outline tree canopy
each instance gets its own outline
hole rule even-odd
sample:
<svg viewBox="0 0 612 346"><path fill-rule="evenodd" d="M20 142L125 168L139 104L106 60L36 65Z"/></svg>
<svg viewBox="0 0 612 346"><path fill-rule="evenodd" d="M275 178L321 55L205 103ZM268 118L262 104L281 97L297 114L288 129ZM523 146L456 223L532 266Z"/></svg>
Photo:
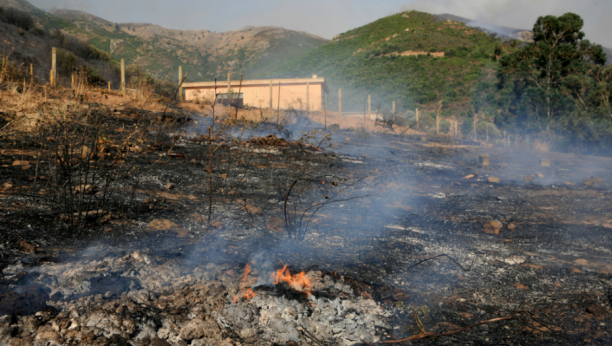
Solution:
<svg viewBox="0 0 612 346"><path fill-rule="evenodd" d="M502 81L512 80L515 84L515 90L519 103L518 108L523 112L532 114L538 122L548 125L557 118L566 114L574 106L571 101L582 102L587 107L583 88L592 83L593 73L601 78L605 78L607 69L602 67L606 61L606 55L600 45L592 44L581 30L584 24L581 17L573 13L567 13L559 17L551 16L538 17L533 29L534 37L532 42L512 53L504 56L500 59L500 77ZM495 54L500 53L499 48Z"/></svg>

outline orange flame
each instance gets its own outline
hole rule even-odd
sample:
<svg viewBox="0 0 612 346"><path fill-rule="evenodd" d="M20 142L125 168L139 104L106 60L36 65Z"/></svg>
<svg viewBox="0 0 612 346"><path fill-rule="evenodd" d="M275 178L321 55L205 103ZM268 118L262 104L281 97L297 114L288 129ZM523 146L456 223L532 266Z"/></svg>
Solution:
<svg viewBox="0 0 612 346"><path fill-rule="evenodd" d="M247 300L252 298L256 295L251 288L246 288L246 281L248 274L252 272L252 270L249 263L247 263L244 269L244 271L243 275L241 279L241 290L240 294L238 294L233 298L234 303L237 303L240 297L238 296L242 295Z"/></svg>
<svg viewBox="0 0 612 346"><path fill-rule="evenodd" d="M283 268L277 270L271 274L271 279L274 283L276 285L283 282L288 284L290 288L296 291L310 295L312 290L312 285L311 280L303 271L295 275L291 275L290 271L285 263ZM234 303L236 303L243 297L247 300L252 298L257 294L250 288L246 288L247 281L247 277L252 271L250 264L255 262L253 261L245 265L244 272L241 279L241 286L240 291L233 299Z"/></svg>
<svg viewBox="0 0 612 346"><path fill-rule="evenodd" d="M285 282L293 289L297 291L309 294L312 289L310 280L303 271L299 274L291 275L289 270L286 265L281 269L277 270L276 272L271 275L275 285L279 283Z"/></svg>

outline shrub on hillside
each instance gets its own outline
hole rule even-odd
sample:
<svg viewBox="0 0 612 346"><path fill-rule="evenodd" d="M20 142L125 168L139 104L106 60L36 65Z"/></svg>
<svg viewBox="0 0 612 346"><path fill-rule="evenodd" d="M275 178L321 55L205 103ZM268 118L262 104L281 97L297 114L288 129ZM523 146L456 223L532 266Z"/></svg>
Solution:
<svg viewBox="0 0 612 346"><path fill-rule="evenodd" d="M58 72L65 75L69 74L73 72L77 66L77 62L78 60L76 56L72 52L58 48L57 53L57 58Z"/></svg>
<svg viewBox="0 0 612 346"><path fill-rule="evenodd" d="M469 119L464 120L461 125L461 133L463 136L467 136L471 134L473 135L473 119Z"/></svg>
<svg viewBox="0 0 612 346"><path fill-rule="evenodd" d="M75 55L83 59L92 60L97 60L109 62L112 60L112 55L104 51L98 49L86 43L75 38L65 36L59 29L57 29L51 32L52 38L56 39L58 46L64 49L64 50L72 52Z"/></svg>
<svg viewBox="0 0 612 346"><path fill-rule="evenodd" d="M7 57L0 55L0 83L3 83L5 81L19 81L23 80L23 76L22 71L18 68L13 63L9 61Z"/></svg>
<svg viewBox="0 0 612 346"><path fill-rule="evenodd" d="M482 120L477 123L476 128L477 128L478 136L486 136L488 132L488 134L490 138L500 138L502 135L501 131L493 124L487 121Z"/></svg>
<svg viewBox="0 0 612 346"><path fill-rule="evenodd" d="M102 76L100 70L90 65L86 65L82 67L82 69L87 79L87 83L90 85L97 86L105 86L106 82L106 81Z"/></svg>
<svg viewBox="0 0 612 346"><path fill-rule="evenodd" d="M397 114L395 122L396 125L401 126L411 126L415 123L416 119L415 111L409 110L402 114Z"/></svg>
<svg viewBox="0 0 612 346"><path fill-rule="evenodd" d="M34 28L35 24L34 20L28 13L11 8L7 8L0 11L0 20L1 20L9 24L14 25L27 31Z"/></svg>
<svg viewBox="0 0 612 346"><path fill-rule="evenodd" d="M30 30L31 33L37 36L42 37L46 36L47 32L43 29L38 27L35 27Z"/></svg>
<svg viewBox="0 0 612 346"><path fill-rule="evenodd" d="M441 120L439 124L439 128L441 133L448 133L450 129L451 125L451 124L449 121L445 120Z"/></svg>

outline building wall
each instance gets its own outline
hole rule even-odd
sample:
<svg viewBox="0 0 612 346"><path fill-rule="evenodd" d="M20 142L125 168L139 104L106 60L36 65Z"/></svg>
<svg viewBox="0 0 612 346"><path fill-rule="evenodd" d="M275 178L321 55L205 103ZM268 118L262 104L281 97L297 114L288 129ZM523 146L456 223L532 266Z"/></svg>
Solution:
<svg viewBox="0 0 612 346"><path fill-rule="evenodd" d="M319 111L323 109L323 94L324 92L322 83L313 83L309 84L303 83L283 84L281 80L280 89L280 109L287 109L292 108L305 110L308 108L307 103L307 90L308 88L309 109L312 111ZM243 96L244 105L261 108L266 108L270 107L270 84L256 84L239 86L232 83L232 92L238 93L239 89ZM185 86L185 100L192 101L196 99L213 101L214 97L214 87L208 86L191 87ZM272 87L272 104L273 108L279 107L279 85L276 81ZM227 84L217 86L216 93L228 93Z"/></svg>

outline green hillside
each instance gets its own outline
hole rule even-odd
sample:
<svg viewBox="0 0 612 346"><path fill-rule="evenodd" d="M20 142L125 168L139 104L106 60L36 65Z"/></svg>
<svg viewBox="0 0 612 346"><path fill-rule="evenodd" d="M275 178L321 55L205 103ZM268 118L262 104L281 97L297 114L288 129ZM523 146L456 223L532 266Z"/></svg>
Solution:
<svg viewBox="0 0 612 346"><path fill-rule="evenodd" d="M273 74L279 77L289 77L316 74L326 78L332 91L329 100L330 108L337 107L337 88L343 88L343 110L363 110L364 95L372 94L372 108L389 108L393 101L405 108L425 107L446 114L469 114L474 94L482 81L494 76L496 64L491 57L500 40L479 30L467 26L463 23L437 19L435 15L412 11L393 15L344 33L300 58L277 68ZM409 56L410 51L423 54Z"/></svg>

